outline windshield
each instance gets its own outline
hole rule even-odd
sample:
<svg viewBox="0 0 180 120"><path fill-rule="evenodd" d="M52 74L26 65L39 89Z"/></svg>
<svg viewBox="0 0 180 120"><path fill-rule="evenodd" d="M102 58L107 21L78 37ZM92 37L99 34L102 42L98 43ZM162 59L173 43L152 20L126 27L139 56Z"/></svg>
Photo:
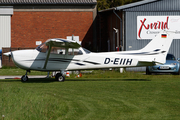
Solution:
<svg viewBox="0 0 180 120"><path fill-rule="evenodd" d="M174 56L175 55L169 54L167 54L166 60L176 60Z"/></svg>
<svg viewBox="0 0 180 120"><path fill-rule="evenodd" d="M47 47L45 43L44 43L40 45L35 49L38 50L40 52L46 52L48 49L48 45Z"/></svg>

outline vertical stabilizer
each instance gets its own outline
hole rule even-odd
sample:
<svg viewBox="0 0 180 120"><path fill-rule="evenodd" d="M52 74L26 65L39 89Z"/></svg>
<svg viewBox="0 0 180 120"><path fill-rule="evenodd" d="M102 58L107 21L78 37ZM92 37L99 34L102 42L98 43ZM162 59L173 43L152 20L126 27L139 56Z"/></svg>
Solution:
<svg viewBox="0 0 180 120"><path fill-rule="evenodd" d="M145 53L149 55L151 55L151 58L152 56L154 62L159 63L165 63L166 61L166 57L172 42L174 34L175 34L174 32L164 31L162 31L143 48L140 51Z"/></svg>

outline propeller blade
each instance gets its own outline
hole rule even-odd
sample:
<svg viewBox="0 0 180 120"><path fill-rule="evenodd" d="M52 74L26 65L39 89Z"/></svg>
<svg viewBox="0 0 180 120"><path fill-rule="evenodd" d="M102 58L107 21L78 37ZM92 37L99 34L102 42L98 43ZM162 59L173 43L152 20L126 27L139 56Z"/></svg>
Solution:
<svg viewBox="0 0 180 120"><path fill-rule="evenodd" d="M11 46L10 49L9 61L10 63L11 53Z"/></svg>

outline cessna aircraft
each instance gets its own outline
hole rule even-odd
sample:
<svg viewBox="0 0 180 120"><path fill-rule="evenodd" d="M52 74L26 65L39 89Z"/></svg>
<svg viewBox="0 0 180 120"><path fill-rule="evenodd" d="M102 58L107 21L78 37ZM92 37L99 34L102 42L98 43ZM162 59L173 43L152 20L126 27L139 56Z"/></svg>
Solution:
<svg viewBox="0 0 180 120"><path fill-rule="evenodd" d="M157 64L163 64L167 61L165 59L173 39L173 32L162 31L152 40L143 48L139 50L129 51L123 51L95 53L89 51L79 45L76 41L72 40L62 39L58 38L54 39L50 39L36 48L37 49L25 50L20 50L4 53L4 55L8 56L10 55L15 65L20 68L26 70L26 74L21 77L21 81L25 82L29 80L28 79L27 72L30 72L30 70L45 71L62 71L56 74L55 78L59 81L63 81L66 79L63 75L64 71L79 70L91 69L114 68L136 67L145 66L151 66Z"/></svg>

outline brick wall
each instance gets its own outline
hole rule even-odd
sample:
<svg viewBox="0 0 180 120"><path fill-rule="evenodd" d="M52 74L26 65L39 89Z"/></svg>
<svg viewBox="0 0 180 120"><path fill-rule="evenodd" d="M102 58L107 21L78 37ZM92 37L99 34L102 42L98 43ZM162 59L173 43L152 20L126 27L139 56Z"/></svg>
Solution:
<svg viewBox="0 0 180 120"><path fill-rule="evenodd" d="M71 36L73 33L75 36L79 36L80 41L92 41L93 39L93 29L90 29L92 25L93 21L93 12L14 12L11 19L11 47L14 48L36 47L36 41L40 41L45 42L47 39L52 38L66 38L66 36Z"/></svg>

